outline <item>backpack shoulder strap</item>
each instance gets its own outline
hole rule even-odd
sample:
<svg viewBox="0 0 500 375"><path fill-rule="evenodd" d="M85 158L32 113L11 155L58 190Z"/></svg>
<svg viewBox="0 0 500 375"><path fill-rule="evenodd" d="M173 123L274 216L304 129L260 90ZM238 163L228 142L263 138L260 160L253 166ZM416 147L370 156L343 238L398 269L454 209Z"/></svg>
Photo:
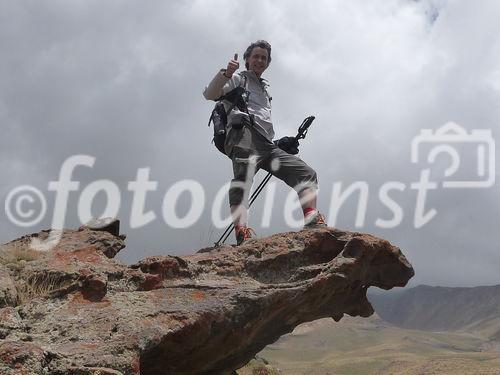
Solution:
<svg viewBox="0 0 500 375"><path fill-rule="evenodd" d="M221 105L223 100L228 100L227 98L236 90L242 88L245 90L246 94L245 96L248 97L248 91L247 76L243 72L237 73L240 77L239 85L225 94L221 95L219 98L215 99L216 105L210 117L208 122L208 126L210 126L210 123L213 119L215 113L215 109L216 109L220 103ZM236 96L231 102L231 104L226 112L225 110L226 117L236 106L238 101L238 97ZM223 105L221 108L219 105L219 109L224 108Z"/></svg>
<svg viewBox="0 0 500 375"><path fill-rule="evenodd" d="M239 77L240 75L240 80L239 85L225 95L223 96L225 97L227 96L235 90L241 90L242 87L245 92L244 95L241 95L245 97L245 103L247 102L248 94L248 89L247 78L246 74L243 73L245 72L238 73ZM232 99L231 104L226 113L229 114L238 104L238 96L235 96L233 100Z"/></svg>
<svg viewBox="0 0 500 375"><path fill-rule="evenodd" d="M248 78L246 73L244 72L242 72L240 73L239 74L241 78L242 76L243 84L242 86L240 82L240 86L244 87L245 91L248 91Z"/></svg>

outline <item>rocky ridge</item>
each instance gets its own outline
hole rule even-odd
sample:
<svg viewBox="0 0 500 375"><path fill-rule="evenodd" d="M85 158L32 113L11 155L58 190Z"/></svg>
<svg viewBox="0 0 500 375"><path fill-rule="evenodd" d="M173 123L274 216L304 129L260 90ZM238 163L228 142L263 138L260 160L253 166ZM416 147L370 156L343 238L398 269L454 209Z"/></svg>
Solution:
<svg viewBox="0 0 500 375"><path fill-rule="evenodd" d="M324 228L277 234L266 238L252 240L240 247L227 246L203 249L193 255L149 257L129 266L115 259L115 255L125 247L124 237L115 232L83 227L77 230L63 230L60 243L52 250L15 263L0 262L0 374L49 374L54 375L85 374L160 375L229 374L244 365L266 346L302 323L326 317L339 321L344 314L366 317L373 314L373 308L365 296L369 286L387 289L404 286L415 272L399 249L387 241L367 234ZM47 230L15 240L3 247L26 249L32 237L47 238Z"/></svg>

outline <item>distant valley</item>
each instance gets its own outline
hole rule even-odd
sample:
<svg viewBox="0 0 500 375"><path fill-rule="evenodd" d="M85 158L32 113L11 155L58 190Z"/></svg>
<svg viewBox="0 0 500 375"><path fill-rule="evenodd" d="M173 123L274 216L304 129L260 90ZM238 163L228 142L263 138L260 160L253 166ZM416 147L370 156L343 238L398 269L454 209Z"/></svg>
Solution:
<svg viewBox="0 0 500 375"><path fill-rule="evenodd" d="M264 349L259 355L269 362L268 370L255 370L255 363L239 371L241 375L259 374L314 375L466 375L500 375L500 285L469 288L453 288L422 286L402 290L395 293L370 292L369 297L377 313L369 318L344 317L339 323L329 319L323 319L301 325L292 332Z"/></svg>

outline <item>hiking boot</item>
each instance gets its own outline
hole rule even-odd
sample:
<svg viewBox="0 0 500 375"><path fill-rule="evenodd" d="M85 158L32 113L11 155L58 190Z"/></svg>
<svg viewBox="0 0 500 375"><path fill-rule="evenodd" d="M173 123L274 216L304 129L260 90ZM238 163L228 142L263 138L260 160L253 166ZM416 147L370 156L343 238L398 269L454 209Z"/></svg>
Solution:
<svg viewBox="0 0 500 375"><path fill-rule="evenodd" d="M323 227L327 227L327 224L323 215L317 211L313 213L304 219L305 222L304 229L310 229Z"/></svg>
<svg viewBox="0 0 500 375"><path fill-rule="evenodd" d="M246 242L254 236L256 235L255 231L252 228L244 226L240 226L242 227L238 227L235 231L237 243L237 246L244 244Z"/></svg>

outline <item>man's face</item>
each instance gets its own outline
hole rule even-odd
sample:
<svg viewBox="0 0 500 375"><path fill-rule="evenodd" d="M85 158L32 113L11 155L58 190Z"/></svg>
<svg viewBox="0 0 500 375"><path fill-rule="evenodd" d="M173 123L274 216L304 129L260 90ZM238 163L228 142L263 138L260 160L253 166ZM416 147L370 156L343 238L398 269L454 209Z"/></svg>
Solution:
<svg viewBox="0 0 500 375"><path fill-rule="evenodd" d="M259 78L264 71L265 71L268 65L268 51L264 48L258 47L254 47L248 59L249 70L254 71Z"/></svg>

